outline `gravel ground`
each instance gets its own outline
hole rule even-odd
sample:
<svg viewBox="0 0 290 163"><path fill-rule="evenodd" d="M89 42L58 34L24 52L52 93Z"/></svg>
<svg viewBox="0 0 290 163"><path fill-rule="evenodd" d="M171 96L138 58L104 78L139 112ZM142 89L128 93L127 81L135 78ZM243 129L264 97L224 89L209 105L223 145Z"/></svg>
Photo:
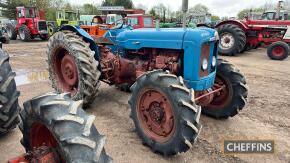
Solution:
<svg viewBox="0 0 290 163"><path fill-rule="evenodd" d="M146 162L150 163L175 162L273 162L290 162L290 74L289 70L290 64L290 59L283 61L272 61L267 57L265 48L250 51L236 57L222 57L236 65L241 71L246 76L249 88L249 97L248 104L238 116L225 120L216 120L203 116L201 118L203 129L197 142L189 152L170 157L165 157L153 153L150 149L143 145L135 132L133 123L129 117L130 109L127 103L130 94L118 91L118 90L105 84L100 87L100 92L91 108L87 109L88 112L96 116L95 124L100 132L107 136L106 149L115 162ZM18 76L18 88L21 93L20 100L20 104L33 97L48 92L53 91L47 78L46 65L45 61L46 57L45 51L47 42L36 41L28 43L24 43L19 41L15 41L8 45L4 45L4 49L10 53L12 67ZM244 140L253 139L271 139L275 140L275 154L254 154L224 155L221 151L223 139L240 139ZM20 130L16 129L5 136L0 137L0 162L5 162L9 159L22 154L24 151L20 143L21 135ZM25 77L26 82L23 83L21 77Z"/></svg>

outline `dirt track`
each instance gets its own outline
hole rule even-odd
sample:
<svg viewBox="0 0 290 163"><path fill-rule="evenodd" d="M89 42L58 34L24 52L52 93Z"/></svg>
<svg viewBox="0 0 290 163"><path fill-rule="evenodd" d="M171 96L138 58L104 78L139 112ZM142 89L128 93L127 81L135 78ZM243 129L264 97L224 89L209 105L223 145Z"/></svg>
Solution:
<svg viewBox="0 0 290 163"><path fill-rule="evenodd" d="M147 162L151 163L160 162L262 162L290 162L290 71L290 58L282 62L269 60L264 49L256 49L233 58L223 57L236 65L243 72L247 79L249 90L249 99L246 108L236 117L220 121L202 116L201 119L203 125L203 129L197 142L191 150L186 153L167 158L151 152L149 148L143 146L139 138L134 131L134 127L133 123L129 117L130 109L127 103L130 95L119 91L113 87L102 84L99 94L91 108L86 111L97 116L95 124L101 133L107 136L106 150L113 158L115 162ZM21 92L20 103L33 97L53 90L50 86L49 81L42 81L47 77L45 60L46 42L38 42L24 43L17 41L8 45L4 45L4 49L8 51L11 57L10 61L14 70L20 75L26 74L32 71L35 72L29 79L32 83L19 86L18 88ZM274 139L276 144L275 154L258 155L254 154L248 155L234 155L236 156L224 155L221 152L221 142L225 139ZM9 159L19 155L24 152L20 143L21 135L20 131L17 129L7 135L0 137L0 162L5 162ZM41 75L37 74L41 71Z"/></svg>

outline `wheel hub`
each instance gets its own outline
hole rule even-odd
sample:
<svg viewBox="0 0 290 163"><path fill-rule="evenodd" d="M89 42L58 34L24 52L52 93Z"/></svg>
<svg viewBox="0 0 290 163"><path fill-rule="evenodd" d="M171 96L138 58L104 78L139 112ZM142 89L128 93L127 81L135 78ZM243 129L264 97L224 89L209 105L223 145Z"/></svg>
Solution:
<svg viewBox="0 0 290 163"><path fill-rule="evenodd" d="M138 101L138 111L137 113L139 122L140 122L141 127L146 135L159 142L166 142L171 136L174 132L175 129L174 116L173 112L172 107L168 99L160 92L155 90L149 89L151 90L146 90L142 92L140 97Z"/></svg>
<svg viewBox="0 0 290 163"><path fill-rule="evenodd" d="M219 109L224 107L227 106L231 99L232 95L232 89L230 85L230 82L226 80L223 76L217 75L215 80L215 84L214 87L219 87L217 88L225 87L222 90L215 94L215 95L212 101L207 107L211 109Z"/></svg>
<svg viewBox="0 0 290 163"><path fill-rule="evenodd" d="M274 54L272 55L279 57L283 55L284 53L284 48L283 48L279 46L274 48L272 53Z"/></svg>
<svg viewBox="0 0 290 163"><path fill-rule="evenodd" d="M229 49L233 47L235 43L235 40L232 34L228 33L224 33L221 37L221 40L220 44L223 49Z"/></svg>
<svg viewBox="0 0 290 163"><path fill-rule="evenodd" d="M70 92L73 96L76 92L78 87L78 71L77 67L75 63L74 57L67 51L65 49L61 49L58 53L55 54L54 59L54 69L57 80L57 83L59 87L63 89L64 92Z"/></svg>

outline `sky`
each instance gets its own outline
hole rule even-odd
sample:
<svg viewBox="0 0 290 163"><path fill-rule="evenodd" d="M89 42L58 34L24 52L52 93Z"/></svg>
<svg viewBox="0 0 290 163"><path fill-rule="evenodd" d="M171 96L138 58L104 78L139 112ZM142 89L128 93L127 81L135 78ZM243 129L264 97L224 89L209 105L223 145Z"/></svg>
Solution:
<svg viewBox="0 0 290 163"><path fill-rule="evenodd" d="M211 13L218 16L223 17L225 16L230 17L236 16L239 11L246 8L258 7L266 3L267 2L272 3L276 3L279 1L277 0L189 0L189 7L193 6L199 3L206 5L210 10ZM177 11L181 8L182 0L132 0L134 4L134 6L139 6L140 4L148 9L150 9L155 5L161 3L168 7L173 11ZM70 3L75 4L83 4L87 3L94 4L101 4L101 0L68 0Z"/></svg>

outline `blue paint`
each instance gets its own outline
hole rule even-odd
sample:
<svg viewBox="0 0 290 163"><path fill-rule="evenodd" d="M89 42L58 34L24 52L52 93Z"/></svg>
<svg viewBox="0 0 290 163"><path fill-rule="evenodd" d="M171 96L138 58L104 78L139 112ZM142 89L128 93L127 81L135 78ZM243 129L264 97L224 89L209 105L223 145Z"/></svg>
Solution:
<svg viewBox="0 0 290 163"><path fill-rule="evenodd" d="M215 30L208 28L199 28L191 29L175 28L157 29L153 28L141 29L133 29L129 26L120 26L113 29L109 29L104 36L112 41L116 45L110 46L115 54L124 55L127 49L133 50L137 50L143 48L154 48L175 49L184 51L183 65L183 77L189 87L195 90L204 90L212 87L213 86L216 74L216 67L211 66L213 56L217 56L217 48L218 42L213 39L215 34ZM210 57L208 62L209 66L208 71L210 72L208 76L204 77L199 77L199 72L201 65L200 60L201 46L206 43L210 45ZM99 57L98 49L93 40L85 31L77 27L66 26L61 29L64 30L71 30L77 33L85 38L91 45L92 50L96 51L96 59L100 58Z"/></svg>

